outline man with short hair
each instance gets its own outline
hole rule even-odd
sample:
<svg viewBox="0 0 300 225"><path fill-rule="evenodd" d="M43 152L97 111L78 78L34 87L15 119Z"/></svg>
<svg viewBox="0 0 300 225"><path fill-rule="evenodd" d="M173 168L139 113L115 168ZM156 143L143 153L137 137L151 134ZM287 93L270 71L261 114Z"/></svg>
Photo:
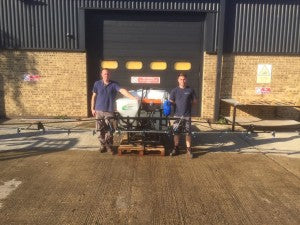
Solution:
<svg viewBox="0 0 300 225"><path fill-rule="evenodd" d="M170 154L172 156L177 155L179 150L179 134L182 132L186 132L186 145L188 154L192 159L193 155L191 149L191 117L192 105L197 103L195 91L187 85L187 75L181 72L178 76L178 86L171 91L170 96L170 100L174 105L175 108L174 113L174 117L179 118L173 123L174 137L174 148Z"/></svg>
<svg viewBox="0 0 300 225"><path fill-rule="evenodd" d="M94 117L95 115L97 120L96 123L96 128L100 133L98 137L100 142L100 149L99 149L101 153L107 151L113 154L112 146L113 142L112 129L111 131L112 125L111 121L114 116L113 114L114 110L116 96L118 92L119 92L126 97L137 100L134 96L129 93L126 89L120 87L118 83L114 81L110 80L110 71L107 69L102 69L101 74L102 80L95 81L93 88L93 92L91 100L91 111Z"/></svg>

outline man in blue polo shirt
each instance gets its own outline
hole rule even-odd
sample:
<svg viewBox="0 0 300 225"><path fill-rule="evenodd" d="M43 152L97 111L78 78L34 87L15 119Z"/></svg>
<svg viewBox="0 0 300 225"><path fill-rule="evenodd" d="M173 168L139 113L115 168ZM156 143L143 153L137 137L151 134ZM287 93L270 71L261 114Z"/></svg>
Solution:
<svg viewBox="0 0 300 225"><path fill-rule="evenodd" d="M192 159L193 155L191 149L191 134L190 136L191 128L191 117L192 105L196 103L196 98L195 91L187 85L187 75L181 72L178 76L178 86L171 91L170 96L170 100L174 105L175 110L174 117L178 117L178 120L175 121L173 125L174 135L174 148L170 154L171 156L178 155L179 137L179 133L182 131L186 132L186 142L187 152Z"/></svg>
<svg viewBox="0 0 300 225"><path fill-rule="evenodd" d="M101 74L102 80L96 81L93 88L93 92L91 100L91 111L94 117L95 115L97 119L102 119L96 121L96 127L100 132L99 138L100 144L100 149L99 149L101 153L107 151L113 153L112 147L113 141L113 137L111 131L107 128L112 127L111 118L115 115L113 115L116 96L118 92L127 97L136 100L136 98L129 93L126 89L120 87L118 83L114 81L110 80L110 73L108 69L102 69Z"/></svg>

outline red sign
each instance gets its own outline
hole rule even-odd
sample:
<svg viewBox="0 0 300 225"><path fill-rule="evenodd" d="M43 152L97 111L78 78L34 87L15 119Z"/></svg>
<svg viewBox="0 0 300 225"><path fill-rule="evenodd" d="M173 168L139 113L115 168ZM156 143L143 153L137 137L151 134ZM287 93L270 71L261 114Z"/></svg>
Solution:
<svg viewBox="0 0 300 225"><path fill-rule="evenodd" d="M24 74L24 81L27 82L33 82L41 80L40 79L40 75L30 74L32 73L26 73L28 74Z"/></svg>
<svg viewBox="0 0 300 225"><path fill-rule="evenodd" d="M131 83L146 84L160 84L160 77L136 77L132 76L131 79Z"/></svg>
<svg viewBox="0 0 300 225"><path fill-rule="evenodd" d="M271 88L267 87L256 87L256 94L267 94L271 93Z"/></svg>

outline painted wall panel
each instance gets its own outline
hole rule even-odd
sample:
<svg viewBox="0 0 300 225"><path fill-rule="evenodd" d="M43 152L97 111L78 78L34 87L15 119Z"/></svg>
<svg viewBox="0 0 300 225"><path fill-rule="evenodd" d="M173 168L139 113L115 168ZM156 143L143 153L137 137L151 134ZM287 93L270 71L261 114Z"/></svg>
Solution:
<svg viewBox="0 0 300 225"><path fill-rule="evenodd" d="M207 12L205 24L205 50L209 52L216 52L217 46L218 4L219 0L197 0L191 1L183 0L179 1L137 0L128 1L120 0L0 0L0 48L13 49L85 50L85 46L81 43L84 39L80 25L84 19L80 10L85 9L136 11L144 10L149 11L160 11ZM264 0L260 1L256 0L227 0L227 7L225 35L225 51L239 53L273 53L296 54L300 54L300 5L299 0L280 0L276 1Z"/></svg>

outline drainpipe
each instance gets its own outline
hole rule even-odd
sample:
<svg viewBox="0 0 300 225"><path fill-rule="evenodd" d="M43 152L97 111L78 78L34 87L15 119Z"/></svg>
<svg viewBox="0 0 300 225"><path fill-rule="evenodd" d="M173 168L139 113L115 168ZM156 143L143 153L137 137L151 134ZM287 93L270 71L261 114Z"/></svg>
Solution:
<svg viewBox="0 0 300 225"><path fill-rule="evenodd" d="M225 16L225 12L226 0L220 0L219 5L219 22L218 31L217 50L217 62L216 77L215 96L214 121L217 121L219 117L220 103L220 96L221 82L222 66L223 50L224 34Z"/></svg>

